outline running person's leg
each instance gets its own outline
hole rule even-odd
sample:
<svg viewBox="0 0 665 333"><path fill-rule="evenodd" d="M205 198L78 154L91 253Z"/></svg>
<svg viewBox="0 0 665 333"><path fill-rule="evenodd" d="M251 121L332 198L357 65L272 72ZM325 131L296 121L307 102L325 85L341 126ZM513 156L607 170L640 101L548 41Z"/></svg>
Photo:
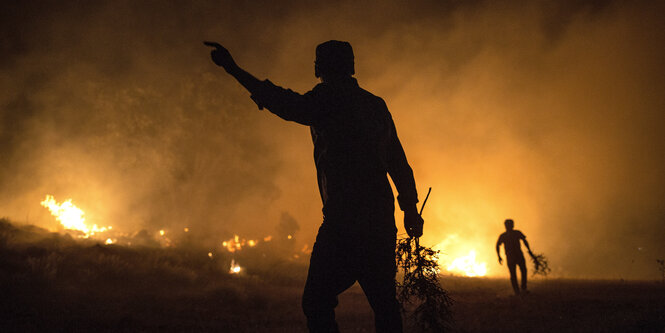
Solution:
<svg viewBox="0 0 665 333"><path fill-rule="evenodd" d="M522 260L518 263L521 273L521 289L524 291L528 290L527 289L527 268L525 259L522 256Z"/></svg>
<svg viewBox="0 0 665 333"><path fill-rule="evenodd" d="M519 295L520 291L518 285L516 273L516 269L517 263L513 262L515 261L508 260L507 264L509 271L511 284L516 295Z"/></svg>

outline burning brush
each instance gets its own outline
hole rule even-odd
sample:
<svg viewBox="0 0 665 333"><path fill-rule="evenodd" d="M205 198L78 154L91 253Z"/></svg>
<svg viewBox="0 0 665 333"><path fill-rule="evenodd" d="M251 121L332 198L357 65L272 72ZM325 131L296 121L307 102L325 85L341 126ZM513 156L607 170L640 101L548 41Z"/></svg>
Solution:
<svg viewBox="0 0 665 333"><path fill-rule="evenodd" d="M548 264L548 260L543 253L537 254L535 254L531 252L528 252L531 256L534 267L533 273L532 274L533 276L537 275L541 275L545 278L551 271Z"/></svg>
<svg viewBox="0 0 665 333"><path fill-rule="evenodd" d="M396 256L397 265L403 269L404 274L402 283L397 282L398 292L397 297L401 304L403 313L411 311L411 315L421 332L442 332L452 327L452 315L451 310L452 300L446 290L442 288L438 280L438 255L439 251L435 251L428 247L419 246L419 238L408 237L397 241ZM431 187L419 213L422 215L422 211L431 191Z"/></svg>

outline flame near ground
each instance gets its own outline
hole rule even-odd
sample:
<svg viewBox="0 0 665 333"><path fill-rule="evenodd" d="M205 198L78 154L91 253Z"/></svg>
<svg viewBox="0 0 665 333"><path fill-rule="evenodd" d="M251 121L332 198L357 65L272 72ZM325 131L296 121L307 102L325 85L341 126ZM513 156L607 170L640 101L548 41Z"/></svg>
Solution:
<svg viewBox="0 0 665 333"><path fill-rule="evenodd" d="M47 195L40 204L48 209L65 230L71 230L80 232L79 237L84 238L106 239L103 243L107 245L117 243L112 238L105 235L114 228L111 226L99 228L96 224L90 226L85 221L85 211L73 204L72 199L68 199L59 204L52 195ZM486 276L488 272L486 262L477 262L476 251L472 249L467 255L458 256L469 245L462 242L457 234L453 234L435 246L435 250L443 251L445 259L440 264L451 274L457 274L470 277L479 277ZM221 242L221 249L225 250L230 253L234 253L246 247L253 247L262 242L271 242L272 236L267 236L262 239L246 239L234 234L233 238ZM230 265L229 274L239 274L242 269L238 262L233 259ZM167 232L162 228L158 233L165 246L171 246L172 242L167 236ZM306 243L301 252L308 253L309 247ZM191 230L185 226L183 230L186 234ZM213 258L213 252L208 252L208 257ZM287 239L292 239L292 235L287 235Z"/></svg>

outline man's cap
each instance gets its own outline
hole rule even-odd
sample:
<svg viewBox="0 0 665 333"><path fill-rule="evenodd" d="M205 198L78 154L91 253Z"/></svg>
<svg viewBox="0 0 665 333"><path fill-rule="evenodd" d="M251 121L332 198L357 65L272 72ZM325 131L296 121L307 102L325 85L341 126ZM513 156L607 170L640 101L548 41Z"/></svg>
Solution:
<svg viewBox="0 0 665 333"><path fill-rule="evenodd" d="M319 69L324 72L333 72L346 75L351 75L355 74L354 65L354 56L352 47L350 43L345 41L332 40L319 44L316 49L316 64Z"/></svg>

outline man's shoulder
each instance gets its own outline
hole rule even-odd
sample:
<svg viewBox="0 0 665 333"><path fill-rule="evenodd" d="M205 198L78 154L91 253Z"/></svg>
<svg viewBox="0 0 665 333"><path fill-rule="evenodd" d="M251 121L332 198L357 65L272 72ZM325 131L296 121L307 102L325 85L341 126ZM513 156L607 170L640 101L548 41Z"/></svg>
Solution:
<svg viewBox="0 0 665 333"><path fill-rule="evenodd" d="M376 103L385 106L386 104L382 97L377 96L365 89L361 87L358 87L358 93L363 96L363 97Z"/></svg>
<svg viewBox="0 0 665 333"><path fill-rule="evenodd" d="M355 102L375 110L381 109L382 110L388 111L387 105L384 100L384 99L376 95L361 87L357 83L354 85L350 85L342 89L344 95L350 96ZM314 86L307 94L316 98L321 98L325 99L334 96L339 96L340 91L340 87L321 82Z"/></svg>

